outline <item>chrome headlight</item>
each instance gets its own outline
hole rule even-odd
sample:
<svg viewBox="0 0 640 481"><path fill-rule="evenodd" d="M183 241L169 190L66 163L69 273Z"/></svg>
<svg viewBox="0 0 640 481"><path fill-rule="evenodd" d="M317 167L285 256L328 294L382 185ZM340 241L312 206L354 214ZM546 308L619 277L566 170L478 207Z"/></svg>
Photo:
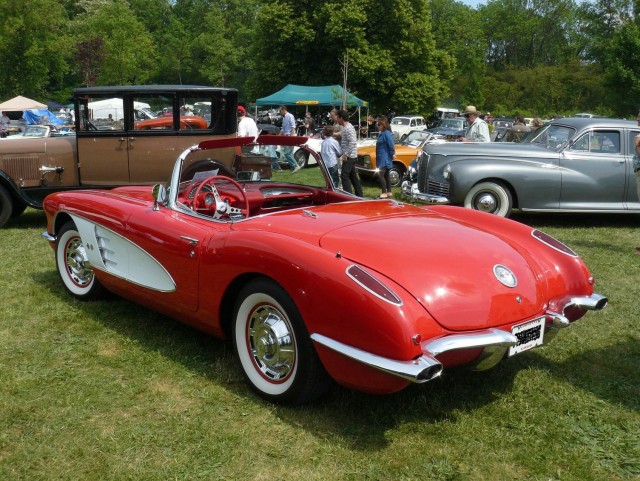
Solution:
<svg viewBox="0 0 640 481"><path fill-rule="evenodd" d="M363 158L363 162L365 167L370 168L372 164L371 162L371 158L369 155L365 155Z"/></svg>
<svg viewBox="0 0 640 481"><path fill-rule="evenodd" d="M443 172L443 177L448 180L451 176L451 168L450 164L448 164L444 167Z"/></svg>

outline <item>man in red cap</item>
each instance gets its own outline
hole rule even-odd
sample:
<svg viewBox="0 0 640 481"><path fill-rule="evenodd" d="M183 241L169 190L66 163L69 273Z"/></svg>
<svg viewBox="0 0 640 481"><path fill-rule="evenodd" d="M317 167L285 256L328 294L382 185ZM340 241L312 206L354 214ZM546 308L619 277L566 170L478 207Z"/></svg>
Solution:
<svg viewBox="0 0 640 481"><path fill-rule="evenodd" d="M237 137L253 137L255 142L258 136L258 129L256 124L254 120L246 115L246 109L242 106L237 106L237 117L239 121L237 131ZM252 152L257 151L257 147L256 146Z"/></svg>

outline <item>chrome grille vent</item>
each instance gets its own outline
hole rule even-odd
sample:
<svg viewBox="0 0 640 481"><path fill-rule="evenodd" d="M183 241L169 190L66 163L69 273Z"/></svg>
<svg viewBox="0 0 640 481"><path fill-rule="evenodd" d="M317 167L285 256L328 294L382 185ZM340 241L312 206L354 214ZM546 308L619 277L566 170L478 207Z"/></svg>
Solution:
<svg viewBox="0 0 640 481"><path fill-rule="evenodd" d="M432 180L428 180L427 183L426 193L433 195L448 197L449 195L449 183L442 183Z"/></svg>
<svg viewBox="0 0 640 481"><path fill-rule="evenodd" d="M3 157L4 170L10 177L16 181L23 180L40 180L41 174L38 170L39 157L34 154L31 155L27 154L25 155L13 155L10 157Z"/></svg>

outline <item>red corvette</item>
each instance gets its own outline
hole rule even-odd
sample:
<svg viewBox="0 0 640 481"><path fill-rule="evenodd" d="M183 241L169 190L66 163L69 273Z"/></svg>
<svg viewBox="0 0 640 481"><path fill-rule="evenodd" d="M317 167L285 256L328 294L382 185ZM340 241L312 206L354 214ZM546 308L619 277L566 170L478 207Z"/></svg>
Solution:
<svg viewBox="0 0 640 481"><path fill-rule="evenodd" d="M444 368L465 365L484 371L502 360L550 341L561 328L565 328L589 311L605 308L608 299L593 292L593 280L582 260L569 248L544 233L507 219L457 207L419 207L392 200L364 200L332 187L328 171L315 152L309 151L319 165L296 172L271 172L269 156L243 154L252 138L232 138L201 142L180 155L167 185L116 188L108 191L68 191L47 196L44 204L49 226L44 236L54 248L57 268L65 288L77 298L93 299L106 289L223 338L230 338L250 387L271 401L293 404L308 402L326 391L331 379L351 388L374 393L389 393L439 377ZM303 148L306 137L262 136L258 140L263 152L282 142Z"/></svg>

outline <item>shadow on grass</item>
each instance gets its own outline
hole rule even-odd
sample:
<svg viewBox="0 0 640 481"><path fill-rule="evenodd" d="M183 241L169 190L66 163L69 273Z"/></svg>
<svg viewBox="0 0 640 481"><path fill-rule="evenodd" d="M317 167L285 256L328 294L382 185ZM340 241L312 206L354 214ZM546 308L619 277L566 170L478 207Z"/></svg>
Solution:
<svg viewBox="0 0 640 481"><path fill-rule="evenodd" d="M3 228L16 229L29 229L41 227L43 232L46 230L46 216L44 212L45 211L28 208L25 212L18 216L10 219Z"/></svg>
<svg viewBox="0 0 640 481"><path fill-rule="evenodd" d="M640 223L640 214L620 214L604 213L598 214L576 213L545 213L514 211L510 218L524 224L541 228L547 227L570 228L589 228L606 227L610 228L621 227L637 227Z"/></svg>
<svg viewBox="0 0 640 481"><path fill-rule="evenodd" d="M106 328L135 341L136 345L160 354L256 405L270 409L285 423L302 427L320 437L332 437L348 443L354 450L381 450L389 444L386 433L400 425L407 424L433 425L436 430L438 423L455 421L459 416L472 412L498 399L510 390L517 372L529 368L545 370L558 379L569 382L580 388L614 404L621 403L633 409L639 410L640 370L628 366L623 377L618 367L628 359L640 359L640 343L632 339L605 349L586 352L560 363L549 361L534 351L517 356L486 372L472 372L461 369L445 371L440 379L420 385L412 385L401 392L389 395L369 395L334 386L329 393L313 404L299 407L274 407L254 395L246 384L234 357L230 344L148 309L115 296L105 300L94 302L83 302L71 298L63 288L55 271L33 274L34 281L48 290L63 302L72 303L74 307Z"/></svg>
<svg viewBox="0 0 640 481"><path fill-rule="evenodd" d="M627 335L622 337L619 343L599 349L595 349L579 353L561 362L553 362L546 359L534 351L530 355L536 367L542 369L547 369L550 374L558 379L568 382L577 387L615 405L619 405L640 412L640 339Z"/></svg>

